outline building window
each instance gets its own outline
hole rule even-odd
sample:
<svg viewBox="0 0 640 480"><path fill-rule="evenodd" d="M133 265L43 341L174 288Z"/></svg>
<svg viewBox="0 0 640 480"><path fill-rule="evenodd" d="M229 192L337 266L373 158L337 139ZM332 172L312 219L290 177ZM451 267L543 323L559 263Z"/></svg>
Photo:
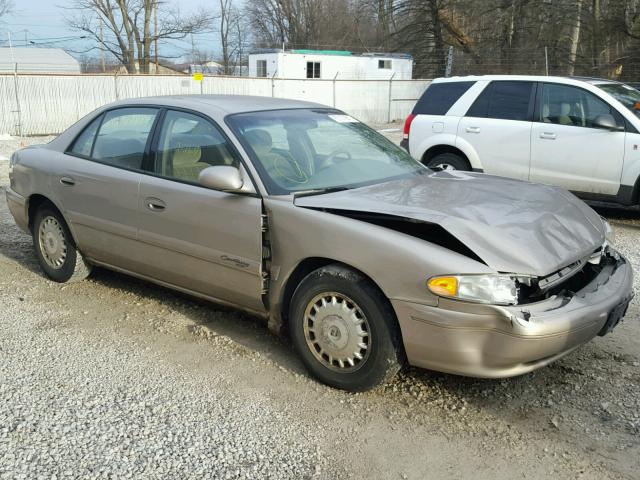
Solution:
<svg viewBox="0 0 640 480"><path fill-rule="evenodd" d="M381 69L391 69L392 67L392 61L390 60L379 60L378 63L378 68Z"/></svg>
<svg viewBox="0 0 640 480"><path fill-rule="evenodd" d="M257 60L256 64L256 68L257 74L256 72L257 77L267 77L267 61L265 60Z"/></svg>
<svg viewBox="0 0 640 480"><path fill-rule="evenodd" d="M320 69L320 62L307 62L307 68L306 77L309 79L317 79L321 78Z"/></svg>

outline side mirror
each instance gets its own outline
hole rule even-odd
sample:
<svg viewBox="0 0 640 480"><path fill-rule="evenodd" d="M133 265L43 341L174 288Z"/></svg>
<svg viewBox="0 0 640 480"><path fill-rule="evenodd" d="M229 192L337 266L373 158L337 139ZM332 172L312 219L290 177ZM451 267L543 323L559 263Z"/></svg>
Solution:
<svg viewBox="0 0 640 480"><path fill-rule="evenodd" d="M612 114L599 114L594 120L592 125L597 128L606 129L612 131L623 131L625 127L618 125L618 124Z"/></svg>
<svg viewBox="0 0 640 480"><path fill-rule="evenodd" d="M201 185L207 188L223 191L232 192L241 190L244 182L241 174L238 168L230 166L212 166L206 168L200 172L198 180Z"/></svg>

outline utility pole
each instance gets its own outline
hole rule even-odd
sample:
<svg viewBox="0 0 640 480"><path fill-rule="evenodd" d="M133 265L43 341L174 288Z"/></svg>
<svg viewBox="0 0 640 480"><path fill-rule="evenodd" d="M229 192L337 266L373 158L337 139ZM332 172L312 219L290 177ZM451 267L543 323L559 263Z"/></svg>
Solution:
<svg viewBox="0 0 640 480"><path fill-rule="evenodd" d="M192 54L191 62L195 64L195 45L194 40L193 33L191 33L191 43L192 47L191 56Z"/></svg>
<svg viewBox="0 0 640 480"><path fill-rule="evenodd" d="M155 0L154 5L154 43L155 65L155 73L158 74L159 67L158 60L158 0Z"/></svg>
<svg viewBox="0 0 640 480"><path fill-rule="evenodd" d="M104 42L103 31L103 21L101 17L100 22L99 32L100 36L100 56L101 68L103 74L105 71L105 58L103 42Z"/></svg>

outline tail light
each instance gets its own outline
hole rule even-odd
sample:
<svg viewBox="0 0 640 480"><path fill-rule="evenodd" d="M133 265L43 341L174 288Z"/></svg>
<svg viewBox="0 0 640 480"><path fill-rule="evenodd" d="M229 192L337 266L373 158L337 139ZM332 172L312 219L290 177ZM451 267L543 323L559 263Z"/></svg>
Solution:
<svg viewBox="0 0 640 480"><path fill-rule="evenodd" d="M406 119L404 126L403 135L403 139L408 139L409 137L410 130L411 124L412 123L416 116L416 115L412 113Z"/></svg>

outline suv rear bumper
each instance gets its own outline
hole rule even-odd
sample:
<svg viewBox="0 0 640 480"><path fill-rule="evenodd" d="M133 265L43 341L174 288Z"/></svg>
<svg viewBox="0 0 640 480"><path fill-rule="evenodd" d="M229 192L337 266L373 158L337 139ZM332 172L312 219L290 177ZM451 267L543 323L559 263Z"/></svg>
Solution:
<svg viewBox="0 0 640 480"><path fill-rule="evenodd" d="M410 364L423 368L475 377L498 378L524 374L553 362L598 335L608 333L610 315L623 314L632 295L632 269L623 257L617 256L616 262L606 266L590 283L572 296L555 296L543 301L527 305L504 307L440 299L438 306L428 306L404 301L392 300L400 324L407 356Z"/></svg>

